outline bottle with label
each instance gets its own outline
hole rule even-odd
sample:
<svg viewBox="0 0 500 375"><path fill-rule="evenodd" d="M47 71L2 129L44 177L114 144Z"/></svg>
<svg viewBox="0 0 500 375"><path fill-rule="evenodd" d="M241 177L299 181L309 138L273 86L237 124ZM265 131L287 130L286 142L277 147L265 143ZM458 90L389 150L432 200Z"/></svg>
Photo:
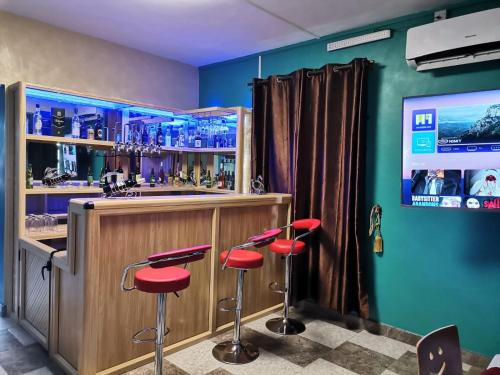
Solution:
<svg viewBox="0 0 500 375"><path fill-rule="evenodd" d="M170 126L167 126L165 137L165 146L170 147L172 146L172 136L170 128Z"/></svg>
<svg viewBox="0 0 500 375"><path fill-rule="evenodd" d="M180 164L178 161L176 165L176 170L174 178L174 185L178 187L181 185L180 174Z"/></svg>
<svg viewBox="0 0 500 375"><path fill-rule="evenodd" d="M221 161L220 168L217 183L217 188L222 189L225 187L224 169L223 163Z"/></svg>
<svg viewBox="0 0 500 375"><path fill-rule="evenodd" d="M74 110L74 114L72 120L72 125L71 130L72 128L72 137L75 138L80 138L80 119L78 115L78 108L75 108Z"/></svg>
<svg viewBox="0 0 500 375"><path fill-rule="evenodd" d="M166 183L165 179L165 175L163 166L163 162L161 162L157 181L159 185L164 185Z"/></svg>
<svg viewBox="0 0 500 375"><path fill-rule="evenodd" d="M150 174L150 187L155 187L156 181L155 175L154 168L152 168Z"/></svg>
<svg viewBox="0 0 500 375"><path fill-rule="evenodd" d="M206 180L206 187L208 188L212 188L212 178L210 172L210 170L207 171Z"/></svg>
<svg viewBox="0 0 500 375"><path fill-rule="evenodd" d="M136 186L139 187L141 186L141 182L143 179L141 175L140 164L140 158L141 156L139 152L138 155L136 162L135 171L135 178L137 183Z"/></svg>
<svg viewBox="0 0 500 375"><path fill-rule="evenodd" d="M184 126L181 126L179 129L178 143L178 147L185 147L185 139Z"/></svg>
<svg viewBox="0 0 500 375"><path fill-rule="evenodd" d="M95 139L95 135L94 128L90 123L87 127L87 136L86 138L90 140L94 140Z"/></svg>
<svg viewBox="0 0 500 375"><path fill-rule="evenodd" d="M42 129L43 125L40 107L39 104L36 104L35 113L34 111L32 123L33 125L33 130L32 130L34 135L42 135Z"/></svg>
<svg viewBox="0 0 500 375"><path fill-rule="evenodd" d="M156 136L156 144L159 146L163 146L164 144L164 139L163 132L161 124L159 124L157 129Z"/></svg>
<svg viewBox="0 0 500 375"><path fill-rule="evenodd" d="M194 147L197 148L201 148L202 146L202 138L199 130L197 130L195 137L194 143Z"/></svg>
<svg viewBox="0 0 500 375"><path fill-rule="evenodd" d="M93 183L93 175L91 169L91 167L88 167L87 180L87 186L91 187Z"/></svg>
<svg viewBox="0 0 500 375"><path fill-rule="evenodd" d="M28 164L26 172L26 189L33 189L33 176L32 165L30 164Z"/></svg>
<svg viewBox="0 0 500 375"><path fill-rule="evenodd" d="M102 119L100 114L98 114L94 129L94 138L97 140L103 140L103 128Z"/></svg>
<svg viewBox="0 0 500 375"><path fill-rule="evenodd" d="M122 167L122 163L120 161L118 168L116 170L117 175L116 176L116 181L124 181L124 172Z"/></svg>
<svg viewBox="0 0 500 375"><path fill-rule="evenodd" d="M104 170L105 176L105 184L109 184L115 181L112 181L112 177L107 175L109 174L108 173L112 172L111 171L110 165L108 160L106 163L105 172Z"/></svg>

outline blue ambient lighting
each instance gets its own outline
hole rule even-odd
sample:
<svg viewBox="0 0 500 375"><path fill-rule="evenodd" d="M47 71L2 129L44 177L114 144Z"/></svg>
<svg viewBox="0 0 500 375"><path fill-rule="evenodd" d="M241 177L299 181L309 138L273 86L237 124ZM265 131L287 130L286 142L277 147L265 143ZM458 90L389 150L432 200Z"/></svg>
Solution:
<svg viewBox="0 0 500 375"><path fill-rule="evenodd" d="M158 116L171 117L175 115L172 111L168 111L151 108L142 107L134 106L130 106L132 107L124 108L131 112L135 112L143 114Z"/></svg>
<svg viewBox="0 0 500 375"><path fill-rule="evenodd" d="M26 88L26 96L32 98L51 100L61 102L86 106L93 106L101 108L112 109L122 109L128 106L125 104L121 104L97 99L89 98L68 94L55 92L36 89L30 88Z"/></svg>

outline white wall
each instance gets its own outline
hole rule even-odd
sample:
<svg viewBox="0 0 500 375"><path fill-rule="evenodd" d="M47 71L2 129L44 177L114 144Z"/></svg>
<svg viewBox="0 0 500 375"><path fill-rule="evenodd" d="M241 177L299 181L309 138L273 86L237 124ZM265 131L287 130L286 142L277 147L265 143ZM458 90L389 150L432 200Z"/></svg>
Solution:
<svg viewBox="0 0 500 375"><path fill-rule="evenodd" d="M33 20L0 11L0 82L9 85L18 81L22 81L84 92L102 96L120 98L158 105L185 109L198 107L198 69L193 66L170 60L59 28Z"/></svg>

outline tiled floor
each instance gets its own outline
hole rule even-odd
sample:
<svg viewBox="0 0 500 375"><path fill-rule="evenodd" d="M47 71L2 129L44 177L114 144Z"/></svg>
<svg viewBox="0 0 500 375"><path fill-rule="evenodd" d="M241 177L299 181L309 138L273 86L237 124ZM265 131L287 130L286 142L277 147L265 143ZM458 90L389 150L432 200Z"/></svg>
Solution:
<svg viewBox="0 0 500 375"><path fill-rule="evenodd" d="M407 342L415 341L410 339L399 341L385 336L375 335L362 329L347 329L343 322L321 319L312 319L310 317L299 316L306 324L307 330L301 335L284 337L273 334L266 329L265 323L271 316L246 324L242 331L243 338L256 344L260 349L260 357L252 363L238 366L223 364L213 359L211 352L215 344L231 337L231 332L200 343L168 356L165 365L167 375L186 375L190 374L211 375L270 375L277 374L296 375L300 374L323 375L407 375L417 374L415 347ZM64 374L53 362L49 360L43 348L37 344L19 327L12 320L0 319L0 375L9 374L26 374L35 375ZM130 375L146 375L153 374L153 365L149 364L128 373ZM464 363L464 374L476 375L481 372L480 368ZM393 337L399 336L393 333Z"/></svg>

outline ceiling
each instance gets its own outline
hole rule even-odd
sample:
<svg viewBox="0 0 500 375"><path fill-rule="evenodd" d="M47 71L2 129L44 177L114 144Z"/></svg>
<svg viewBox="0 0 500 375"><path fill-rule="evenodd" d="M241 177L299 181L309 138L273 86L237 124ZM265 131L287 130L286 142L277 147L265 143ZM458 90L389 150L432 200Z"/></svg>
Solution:
<svg viewBox="0 0 500 375"><path fill-rule="evenodd" d="M243 56L295 43L381 21L455 3L458 0L79 0L0 0L0 10L35 19L63 28L189 64L199 66Z"/></svg>

